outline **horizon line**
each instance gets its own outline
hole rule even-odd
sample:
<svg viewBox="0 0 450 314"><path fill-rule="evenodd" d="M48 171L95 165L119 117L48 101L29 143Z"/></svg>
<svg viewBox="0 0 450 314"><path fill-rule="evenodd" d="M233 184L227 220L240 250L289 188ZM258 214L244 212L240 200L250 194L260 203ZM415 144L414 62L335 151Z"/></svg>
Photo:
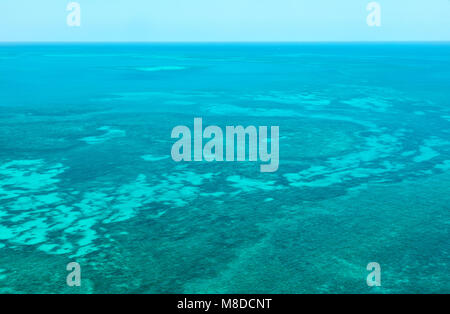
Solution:
<svg viewBox="0 0 450 314"><path fill-rule="evenodd" d="M387 44L394 43L450 43L450 40L391 40L381 41L369 40L341 41L337 40L335 41L331 40L329 41L0 41L0 45L7 44L321 44L325 44L329 43L338 44L340 43L345 44L359 43L364 44L382 43Z"/></svg>

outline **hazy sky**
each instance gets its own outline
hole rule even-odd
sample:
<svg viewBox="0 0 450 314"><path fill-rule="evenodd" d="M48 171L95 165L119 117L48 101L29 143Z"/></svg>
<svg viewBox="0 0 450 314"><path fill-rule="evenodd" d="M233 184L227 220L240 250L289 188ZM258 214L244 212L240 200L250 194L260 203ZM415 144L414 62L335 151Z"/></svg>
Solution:
<svg viewBox="0 0 450 314"><path fill-rule="evenodd" d="M367 14L366 7L370 0L125 0L77 0L81 7L81 27L69 27L66 22L67 14L66 7L70 0L0 0L0 41L390 41L394 40L411 41L431 40L436 41L450 41L450 0L379 0L381 7L381 27L369 27L366 22Z"/></svg>

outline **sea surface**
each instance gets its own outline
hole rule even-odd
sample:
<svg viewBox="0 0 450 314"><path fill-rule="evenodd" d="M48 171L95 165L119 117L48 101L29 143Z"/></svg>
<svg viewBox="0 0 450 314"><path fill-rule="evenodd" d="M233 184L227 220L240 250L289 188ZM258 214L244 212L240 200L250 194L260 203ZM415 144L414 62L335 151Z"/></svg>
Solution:
<svg viewBox="0 0 450 314"><path fill-rule="evenodd" d="M0 44L0 293L450 293L450 43L322 44ZM180 124L193 128L193 119L201 116L204 125L280 126L280 164L277 173L261 173L257 162L174 162L171 157L171 130ZM66 264L77 261L81 267L82 287L68 287ZM369 287L366 282L369 262L381 264L381 287Z"/></svg>

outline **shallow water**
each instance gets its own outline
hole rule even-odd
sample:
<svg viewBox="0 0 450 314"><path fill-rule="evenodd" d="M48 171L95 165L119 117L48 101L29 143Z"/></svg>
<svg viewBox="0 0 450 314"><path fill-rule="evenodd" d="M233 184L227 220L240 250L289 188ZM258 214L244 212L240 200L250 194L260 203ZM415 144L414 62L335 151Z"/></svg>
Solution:
<svg viewBox="0 0 450 314"><path fill-rule="evenodd" d="M55 293L201 293L367 293L450 292L449 260L450 186L450 44L374 44L136 45L0 45L0 292ZM203 125L280 125L280 167L276 173L261 173L256 162L197 162L175 163L170 157L172 128L180 124L192 127L194 117L203 117ZM82 287L66 286L66 265L75 260L82 267ZM366 265L377 261L382 267L382 287L368 287Z"/></svg>

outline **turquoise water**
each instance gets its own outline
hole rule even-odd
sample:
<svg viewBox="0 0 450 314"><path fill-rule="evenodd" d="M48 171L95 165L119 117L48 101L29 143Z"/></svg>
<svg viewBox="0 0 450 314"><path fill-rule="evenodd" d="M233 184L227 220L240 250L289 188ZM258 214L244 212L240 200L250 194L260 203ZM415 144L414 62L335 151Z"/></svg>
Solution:
<svg viewBox="0 0 450 314"><path fill-rule="evenodd" d="M353 44L155 45L47 45L0 45L0 292L25 293L402 293L450 292L449 259L450 191L450 44ZM276 173L260 173L258 163L208 162L175 163L170 157L172 128L178 125L192 126L194 117L202 117L204 125L280 126L280 167ZM66 286L66 264L75 261L82 265L82 287ZM382 287L367 287L367 265L372 262L380 263Z"/></svg>

